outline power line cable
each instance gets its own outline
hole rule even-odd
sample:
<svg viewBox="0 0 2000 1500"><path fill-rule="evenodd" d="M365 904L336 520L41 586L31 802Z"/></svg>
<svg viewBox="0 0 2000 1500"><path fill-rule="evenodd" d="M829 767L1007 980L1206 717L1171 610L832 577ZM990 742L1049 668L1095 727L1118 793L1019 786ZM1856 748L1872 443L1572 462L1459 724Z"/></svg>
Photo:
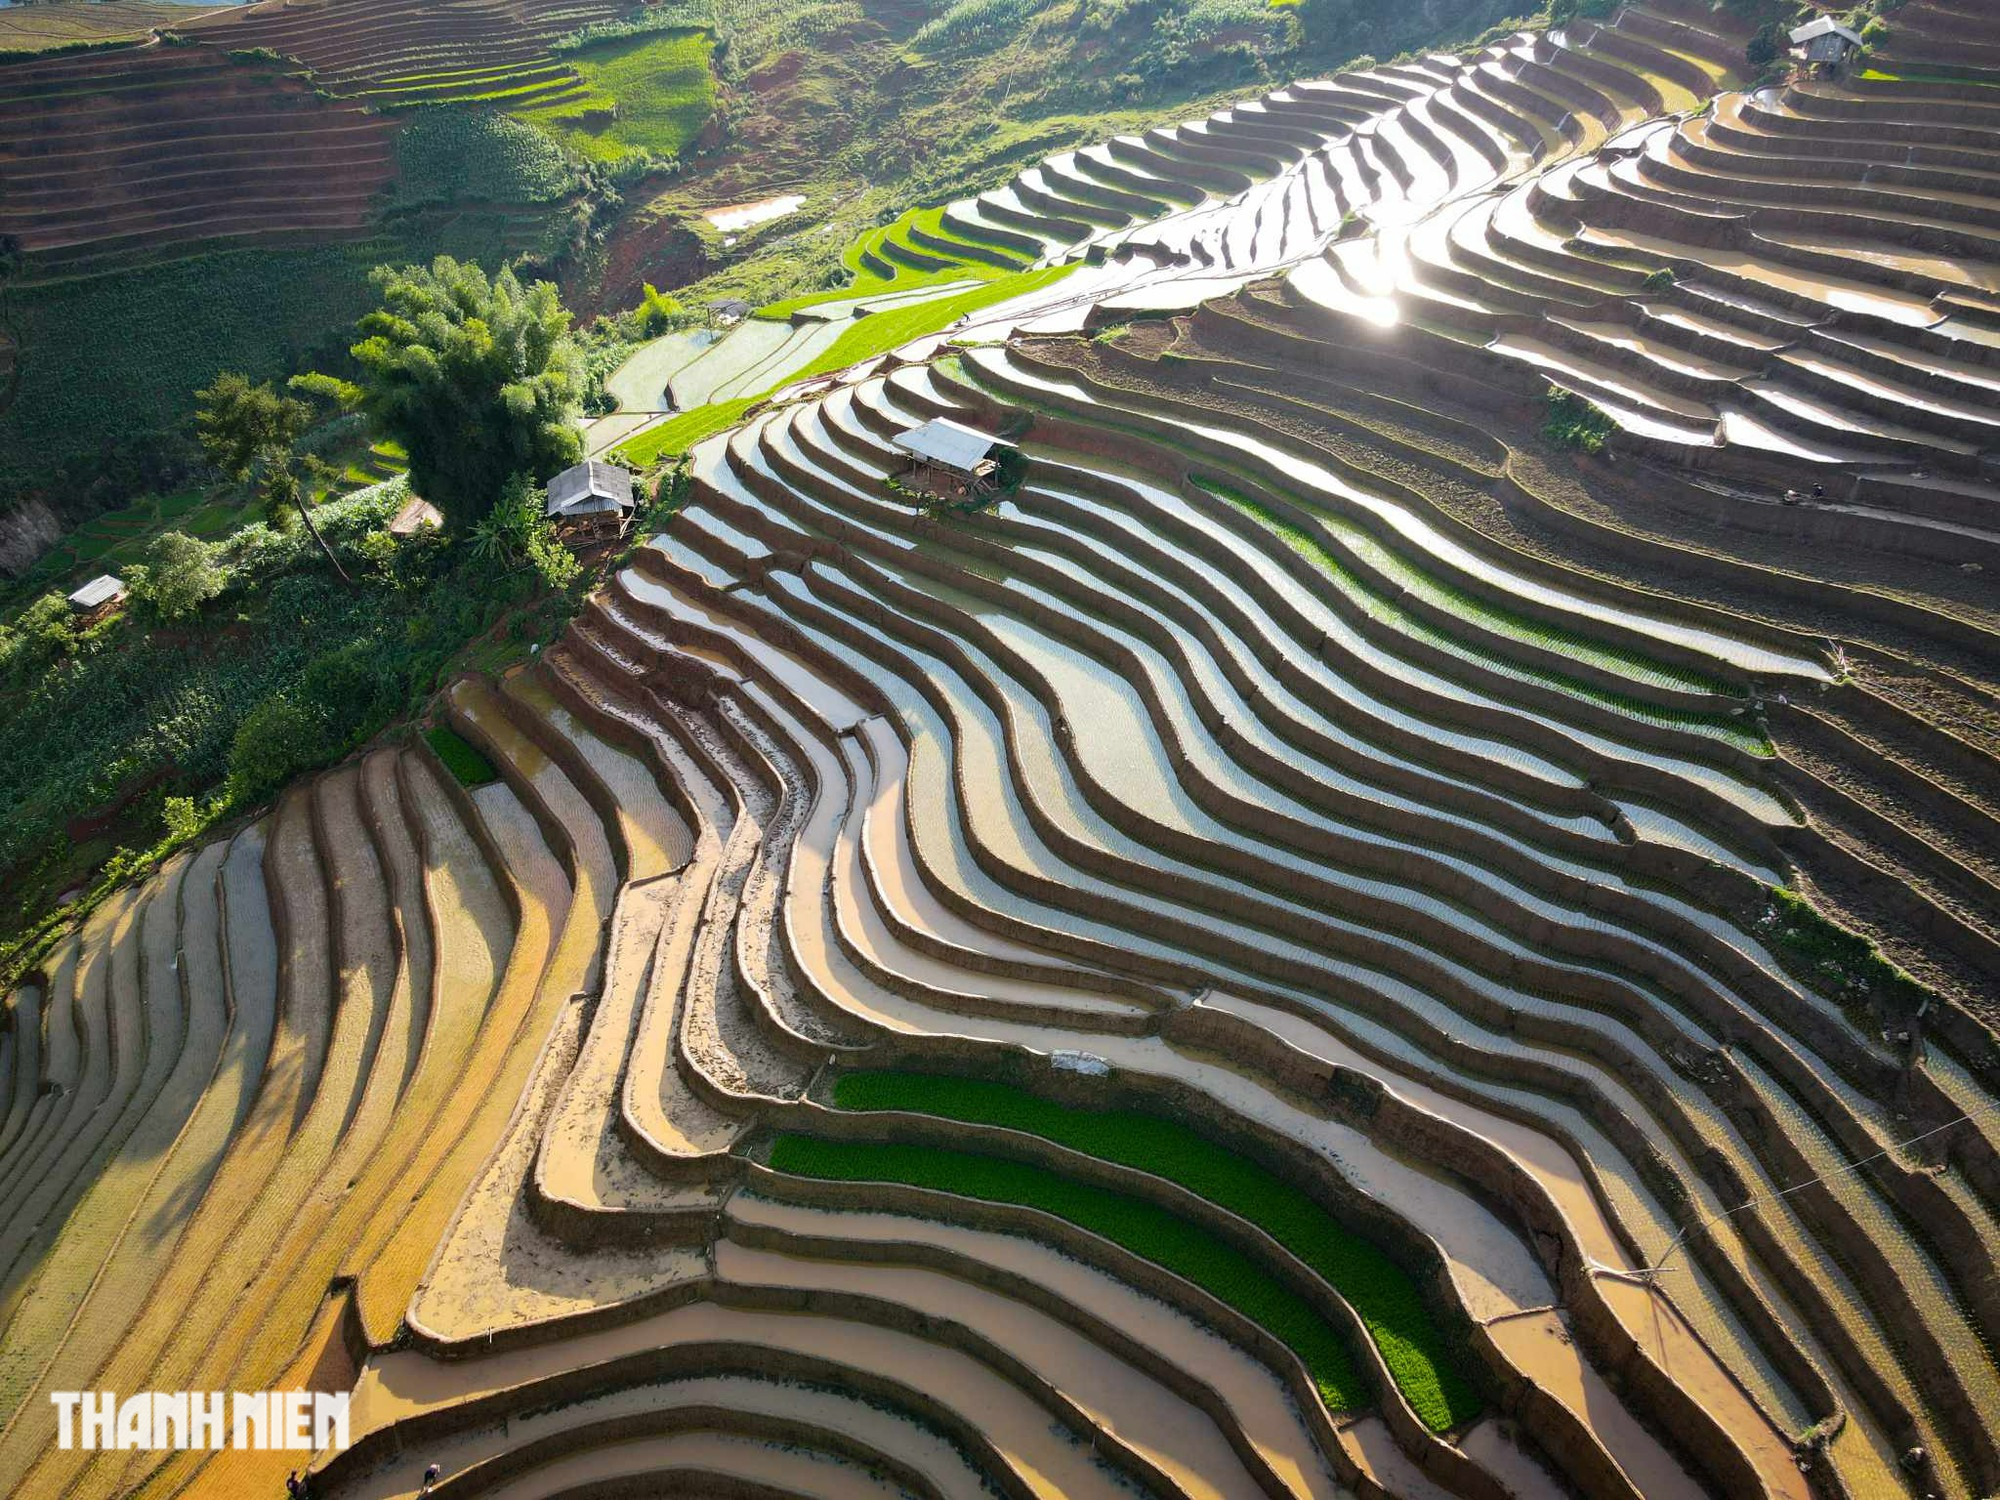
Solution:
<svg viewBox="0 0 2000 1500"><path fill-rule="evenodd" d="M1755 1196L1732 1208L1716 1211L1680 1231L1652 1264L1636 1271L1612 1273L1648 1283L1668 1269L1667 1261L1691 1238L1716 1223L1764 1203L1774 1202L1834 1178L1853 1174L1868 1165L1962 1124L2000 1112L2000 1101L1995 1101L1907 1139L1788 1187Z"/></svg>

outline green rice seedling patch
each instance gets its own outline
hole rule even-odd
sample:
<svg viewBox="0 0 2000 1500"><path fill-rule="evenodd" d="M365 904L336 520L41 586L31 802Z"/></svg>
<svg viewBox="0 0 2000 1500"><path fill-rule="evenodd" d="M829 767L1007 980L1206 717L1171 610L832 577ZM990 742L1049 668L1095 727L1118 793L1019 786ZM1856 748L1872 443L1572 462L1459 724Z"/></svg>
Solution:
<svg viewBox="0 0 2000 1500"><path fill-rule="evenodd" d="M973 262L924 273L898 265L896 277L886 278L865 270L858 273L851 283L834 289L785 299L758 309L755 316L773 320L787 320L796 311L826 304L912 291L974 279L985 281L997 279L1006 273L989 264Z"/></svg>
<svg viewBox="0 0 2000 1500"><path fill-rule="evenodd" d="M520 116L550 131L563 144L590 160L612 161L639 150L663 157L678 157L715 112L715 91L710 62L714 38L703 29L640 33L586 46L566 54L566 59L592 95L615 102L616 118L584 120L574 101L546 113L528 106Z"/></svg>
<svg viewBox="0 0 2000 1500"><path fill-rule="evenodd" d="M460 86L451 87L433 86L405 91L372 90L369 97L384 108L399 109L411 106L436 104L473 105L484 104L503 105L525 105L548 92L552 85L563 81L560 77L537 73L516 75L522 81L510 85L505 78L496 81L495 86L466 91Z"/></svg>
<svg viewBox="0 0 2000 1500"><path fill-rule="evenodd" d="M1862 79L1873 82L1908 82L1945 85L1958 85L1973 84L1985 87L2000 87L2000 83L1989 76L1983 77L1969 70L1964 74L1923 71L1889 71L1873 67L1862 69L1859 75Z"/></svg>
<svg viewBox="0 0 2000 1500"><path fill-rule="evenodd" d="M736 424L748 410L761 400L762 396L738 398L707 404L676 415L630 440L617 450L619 456L642 467L648 467L665 459L682 455L702 440Z"/></svg>
<svg viewBox="0 0 2000 1500"><path fill-rule="evenodd" d="M1192 1224L1142 1200L1071 1181L1034 1165L922 1146L832 1141L786 1134L772 1144L771 1165L777 1171L824 1180L852 1182L893 1182L1042 1211L1101 1237L1192 1282L1268 1331L1300 1357L1327 1408L1334 1413L1357 1410L1368 1404L1367 1390L1338 1336L1307 1303L1249 1257Z"/></svg>
<svg viewBox="0 0 2000 1500"><path fill-rule="evenodd" d="M449 726L436 724L425 731L426 740L439 759L462 786L471 789L490 784L498 779L498 771L482 752Z"/></svg>
<svg viewBox="0 0 2000 1500"><path fill-rule="evenodd" d="M1558 447L1591 454L1600 452L1616 431L1616 423L1602 408L1577 393L1557 388L1550 391L1544 399L1545 417L1542 433L1547 441Z"/></svg>
<svg viewBox="0 0 2000 1500"><path fill-rule="evenodd" d="M818 360L787 377L786 383L844 368L859 361L886 352L928 334L940 332L965 317L1057 282L1076 268L1073 263L1002 275L977 288L884 311L857 320Z"/></svg>
<svg viewBox="0 0 2000 1500"><path fill-rule="evenodd" d="M1535 682L1603 705L1631 717L1701 734L1761 757L1772 757L1776 751L1760 730L1730 716L1667 707L1614 692L1582 680L1480 651L1401 609L1395 600L1376 590L1318 538L1213 475L1191 471L1190 478L1198 487L1268 527L1293 550L1322 570L1342 593L1377 620L1459 658L1517 680ZM1193 463L1213 463L1213 458L1162 436L1154 427L1119 421L1106 409L1094 409L1090 419L1093 425L1131 434L1181 453ZM1411 590L1420 579L1456 612L1471 618L1477 609L1505 622L1516 618L1410 569L1408 576L1397 575ZM1517 621L1521 639L1590 646L1596 644L1528 618ZM1011 390L998 393L1014 406L1058 416L1073 415L1042 400ZM1302 503L1318 520L1352 526L1341 519ZM1718 685L1690 676L1687 680L1708 691L1724 691ZM1382 548L1397 568L1407 568L1400 558ZM1662 670L1657 664L1635 655L1628 659ZM961 367L960 375L978 385L978 378Z"/></svg>
<svg viewBox="0 0 2000 1500"><path fill-rule="evenodd" d="M591 117L607 118L617 110L617 100L580 83L573 89L539 99L518 107L513 112L514 116L545 129L568 124L588 123Z"/></svg>
<svg viewBox="0 0 2000 1500"><path fill-rule="evenodd" d="M1612 691L1571 676L1479 651L1452 635L1405 611L1392 599L1375 589L1319 538L1247 496L1213 480L1196 477L1196 484L1272 530L1293 550L1311 562L1372 618L1456 657L1521 681L1533 682L1610 707L1633 718L1698 733L1764 758L1775 752L1760 730L1725 716L1663 706ZM1626 669L1636 663L1655 668L1662 675L1649 679L1717 691L1722 688L1690 675L1678 681L1664 668L1523 617L1515 617L1414 571L1394 564L1390 574L1415 592L1497 633L1543 644L1570 655ZM1351 523L1306 505L1317 521L1364 555L1379 555L1399 565L1393 554Z"/></svg>
<svg viewBox="0 0 2000 1500"><path fill-rule="evenodd" d="M786 375L765 392L694 408L638 435L616 450L619 456L642 467L684 452L705 437L733 425L742 415L780 386L839 370L950 326L960 318L1054 282L1075 268L1071 264L1002 275L976 288L856 319L818 359Z"/></svg>
<svg viewBox="0 0 2000 1500"><path fill-rule="evenodd" d="M772 319L787 319L794 311L828 303L915 290L970 279L993 281L1008 273L989 257L1006 257L1018 270L1028 264L1027 258L1012 248L980 242L961 255L911 241L908 228L915 223L927 233L955 244L967 244L966 237L941 225L945 207L911 209L890 224L874 226L852 240L842 253L841 263L850 274L850 281L836 288L786 299L758 309L757 316ZM954 263L934 270L919 270L882 256L881 246L892 240L924 256ZM863 256L872 256L888 266L887 276L870 268Z"/></svg>
<svg viewBox="0 0 2000 1500"><path fill-rule="evenodd" d="M1275 1174L1177 1122L1137 1111L1076 1109L1005 1084L935 1075L887 1071L845 1073L835 1082L834 1103L856 1111L903 1110L1030 1133L1085 1154L1167 1179L1261 1228L1339 1292L1357 1312L1409 1403L1433 1430L1444 1431L1470 1421L1480 1410L1480 1397L1456 1364L1447 1340L1431 1318L1411 1277L1374 1245L1343 1226L1305 1194Z"/></svg>
<svg viewBox="0 0 2000 1500"><path fill-rule="evenodd" d="M169 495L159 497L155 503L154 512L160 520L174 520L185 516L202 505L205 498L205 490L191 487Z"/></svg>
<svg viewBox="0 0 2000 1500"><path fill-rule="evenodd" d="M215 499L182 517L179 528L205 540L213 541L232 531L247 518L244 506L230 499Z"/></svg>
<svg viewBox="0 0 2000 1500"><path fill-rule="evenodd" d="M1846 1003L1872 994L1913 1011L1930 996L1926 987L1884 955L1873 941L1832 921L1795 891L1781 886L1770 889L1770 905L1755 926L1779 948L1788 953L1826 995Z"/></svg>
<svg viewBox="0 0 2000 1500"><path fill-rule="evenodd" d="M904 232L896 234L894 225L890 234L924 255L947 256L949 252L915 241L909 232L914 229L949 245L967 247L956 258L969 264L990 264L988 257L998 256L1004 259L1015 269L1021 269L1030 263L1031 258L1015 248L987 243L943 225L942 220L948 206L941 206L914 210L897 223Z"/></svg>

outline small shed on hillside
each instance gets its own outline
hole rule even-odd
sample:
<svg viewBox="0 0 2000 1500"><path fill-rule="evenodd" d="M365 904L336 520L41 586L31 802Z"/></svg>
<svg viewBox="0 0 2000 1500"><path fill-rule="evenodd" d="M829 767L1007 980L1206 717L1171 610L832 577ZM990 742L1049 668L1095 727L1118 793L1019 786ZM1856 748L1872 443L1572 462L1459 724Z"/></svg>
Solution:
<svg viewBox="0 0 2000 1500"><path fill-rule="evenodd" d="M1830 15L1822 15L1790 31L1789 41L1807 63L1836 70L1845 64L1852 52L1864 45L1863 38Z"/></svg>
<svg viewBox="0 0 2000 1500"><path fill-rule="evenodd" d="M130 592L125 583L115 575L103 574L91 580L67 596L67 601L78 625L94 624L119 610Z"/></svg>
<svg viewBox="0 0 2000 1500"><path fill-rule="evenodd" d="M545 513L561 538L571 546L589 545L623 536L635 509L632 474L618 465L591 459L558 473L548 484Z"/></svg>
<svg viewBox="0 0 2000 1500"><path fill-rule="evenodd" d="M947 418L934 418L891 439L895 446L912 456L911 478L921 487L935 494L958 498L972 497L990 485L996 472L995 450L1009 446L996 437Z"/></svg>
<svg viewBox="0 0 2000 1500"><path fill-rule="evenodd" d="M420 497L410 496L385 528L391 536L407 538L424 529L433 529L443 526L443 516L438 510Z"/></svg>
<svg viewBox="0 0 2000 1500"><path fill-rule="evenodd" d="M710 301L705 305L712 321L724 327L731 326L749 316L753 309L750 303L741 299L724 298Z"/></svg>

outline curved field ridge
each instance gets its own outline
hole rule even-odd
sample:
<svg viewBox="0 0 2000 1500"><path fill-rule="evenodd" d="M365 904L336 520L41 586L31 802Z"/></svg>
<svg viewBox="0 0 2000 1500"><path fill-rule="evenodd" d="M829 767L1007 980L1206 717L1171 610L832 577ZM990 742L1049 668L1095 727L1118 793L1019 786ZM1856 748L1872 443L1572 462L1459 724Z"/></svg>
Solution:
<svg viewBox="0 0 2000 1500"><path fill-rule="evenodd" d="M301 1385L352 1391L354 1446L311 1459L316 1495L435 1496L627 1494L1244 1497L1975 1500L2000 1488L2000 1007L1998 618L1963 556L1925 562L1839 507L1782 506L1730 449L1640 441L1719 402L1797 437L1773 412L1896 400L1861 471L1876 493L1983 504L1984 448L1969 405L1988 347L1984 108L1981 75L1993 21L1968 3L1911 0L1874 77L1734 95L1727 13L1670 4L1289 88L1207 119L1043 162L968 213L914 214L862 248L919 276L999 257L1071 269L1023 297L690 431L688 499L530 669L452 683L424 737L288 789L268 817L108 904L7 1000L0 1076L0 1493L273 1494L295 1456L55 1450L48 1390ZM1019 482L973 507L920 505L898 437L938 415L1005 437ZM1544 404L1558 365L1609 415L1608 453L1564 453ZM1814 195L1860 160L1838 210Z"/></svg>
<svg viewBox="0 0 2000 1500"><path fill-rule="evenodd" d="M1365 327L1403 353L1512 390L1551 386L1586 397L1606 414L1619 450L1697 469L1691 505L1747 529L1874 546L1925 558L1993 565L2000 511L1991 469L2000 434L1992 403L2000 280L1992 272L1999 201L1990 170L2000 139L1992 17L1976 7L1916 0L1891 29L1885 60L1838 79L1800 76L1779 87L1717 94L1711 108L1638 124L1599 108L1611 139L1554 170L1518 179L1302 265L1285 288L1290 313L1323 340L1333 322ZM1575 81L1606 105L1660 68L1684 32L1638 15L1610 24L1578 22L1570 43L1604 65ZM1818 486L1819 502L1788 512L1779 494ZM1936 71L1947 36L1962 60Z"/></svg>
<svg viewBox="0 0 2000 1500"><path fill-rule="evenodd" d="M1249 1221L1307 1264L1354 1306L1399 1384L1423 1419L1437 1431L1462 1426L1478 1413L1478 1398L1462 1377L1409 1280L1380 1251L1348 1230L1278 1177L1171 1120L1133 1112L1073 1110L1002 1084L932 1075L864 1072L838 1076L832 1102L842 1110L906 1110L1038 1135L1088 1155L1163 1177Z"/></svg>
<svg viewBox="0 0 2000 1500"><path fill-rule="evenodd" d="M781 1136L772 1144L771 1164L775 1170L812 1178L857 1183L900 1183L982 1201L1038 1209L1099 1235L1197 1284L1269 1330L1301 1357L1329 1411L1340 1412L1367 1405L1365 1389L1335 1335L1302 1300L1261 1272L1252 1260L1143 1202L1073 1183L1031 1166L922 1146L820 1141L800 1136ZM1454 1425L1432 1382L1417 1409L1437 1428Z"/></svg>

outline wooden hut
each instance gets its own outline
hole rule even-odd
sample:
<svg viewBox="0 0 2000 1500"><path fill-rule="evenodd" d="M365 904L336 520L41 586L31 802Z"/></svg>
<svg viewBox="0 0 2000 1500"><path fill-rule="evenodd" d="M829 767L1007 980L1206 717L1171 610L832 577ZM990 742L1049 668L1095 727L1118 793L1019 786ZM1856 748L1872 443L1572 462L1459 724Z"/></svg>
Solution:
<svg viewBox="0 0 2000 1500"><path fill-rule="evenodd" d="M993 488L997 469L994 450L1008 446L996 437L947 418L934 418L891 439L895 446L911 456L910 485L929 494L948 500L977 500Z"/></svg>
<svg viewBox="0 0 2000 1500"><path fill-rule="evenodd" d="M1841 72L1854 52L1864 46L1863 38L1830 15L1822 15L1790 31L1789 38L1795 54L1807 64L1827 73Z"/></svg>
<svg viewBox="0 0 2000 1500"><path fill-rule="evenodd" d="M66 596L75 624L80 628L88 628L116 613L123 605L129 594L126 584L114 575L102 574Z"/></svg>

